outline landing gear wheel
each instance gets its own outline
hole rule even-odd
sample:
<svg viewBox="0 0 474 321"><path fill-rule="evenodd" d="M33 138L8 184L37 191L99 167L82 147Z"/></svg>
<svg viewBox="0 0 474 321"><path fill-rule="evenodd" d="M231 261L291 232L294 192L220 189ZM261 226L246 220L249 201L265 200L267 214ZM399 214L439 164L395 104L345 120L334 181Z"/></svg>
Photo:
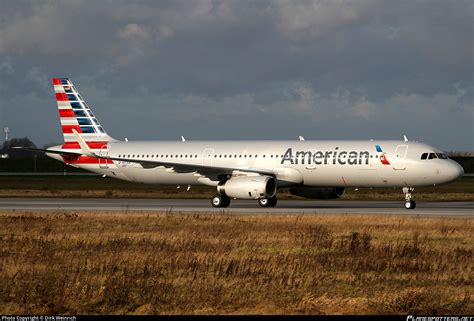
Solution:
<svg viewBox="0 0 474 321"><path fill-rule="evenodd" d="M275 207L277 203L277 198L275 195L274 197L268 198L263 198L258 200L259 205L262 207Z"/></svg>
<svg viewBox="0 0 474 321"><path fill-rule="evenodd" d="M414 190L414 188L403 187L405 188L402 189L405 196L405 208L408 209L413 209L416 207L416 203L413 199L412 201L412 193Z"/></svg>
<svg viewBox="0 0 474 321"><path fill-rule="evenodd" d="M416 206L416 202L412 200L410 201L405 202L405 208L408 209L414 209Z"/></svg>
<svg viewBox="0 0 474 321"><path fill-rule="evenodd" d="M230 199L229 197L218 194L215 194L211 200L211 202L212 206L218 208L228 207L230 204Z"/></svg>

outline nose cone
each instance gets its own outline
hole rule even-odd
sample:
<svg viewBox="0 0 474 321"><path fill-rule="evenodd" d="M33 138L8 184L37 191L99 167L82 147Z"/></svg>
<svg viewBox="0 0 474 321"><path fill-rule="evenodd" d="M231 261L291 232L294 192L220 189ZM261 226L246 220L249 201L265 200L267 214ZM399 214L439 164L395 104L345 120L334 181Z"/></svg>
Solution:
<svg viewBox="0 0 474 321"><path fill-rule="evenodd" d="M445 170L446 175L450 182L451 181L456 180L464 175L464 171L462 167L456 162L454 161L450 161L449 165L448 163Z"/></svg>

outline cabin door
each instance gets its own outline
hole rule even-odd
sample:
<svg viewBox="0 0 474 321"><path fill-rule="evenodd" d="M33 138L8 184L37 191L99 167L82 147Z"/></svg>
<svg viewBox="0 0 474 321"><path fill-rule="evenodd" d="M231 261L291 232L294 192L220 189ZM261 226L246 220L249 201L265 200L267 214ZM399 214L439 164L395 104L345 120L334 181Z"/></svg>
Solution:
<svg viewBox="0 0 474 321"><path fill-rule="evenodd" d="M405 161L408 147L407 145L398 145L396 149L395 153L393 156L393 169L396 170L405 170L406 166L405 163L407 162Z"/></svg>
<svg viewBox="0 0 474 321"><path fill-rule="evenodd" d="M108 164L108 160L107 159L99 158L99 168L102 169L107 169L109 168ZM107 157L108 155L108 150L107 145L103 145L99 152L99 156L103 157Z"/></svg>

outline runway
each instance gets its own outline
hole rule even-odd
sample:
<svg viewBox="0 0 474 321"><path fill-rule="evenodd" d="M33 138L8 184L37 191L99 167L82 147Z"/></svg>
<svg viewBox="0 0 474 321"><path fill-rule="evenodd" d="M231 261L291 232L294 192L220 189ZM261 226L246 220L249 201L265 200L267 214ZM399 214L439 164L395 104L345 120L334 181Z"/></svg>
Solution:
<svg viewBox="0 0 474 321"><path fill-rule="evenodd" d="M281 200L275 208L260 208L256 201L233 200L230 207L225 209L213 208L208 199L99 199L87 198L81 199L63 198L0 198L0 210L77 210L100 211L118 211L122 212L137 211L166 211L191 213L202 212L225 213L262 214L268 213L293 214L357 214L424 215L447 216L474 216L474 202L417 202L417 208L413 210L405 210L402 201L389 201L385 202L375 201L347 201L341 200L331 201Z"/></svg>

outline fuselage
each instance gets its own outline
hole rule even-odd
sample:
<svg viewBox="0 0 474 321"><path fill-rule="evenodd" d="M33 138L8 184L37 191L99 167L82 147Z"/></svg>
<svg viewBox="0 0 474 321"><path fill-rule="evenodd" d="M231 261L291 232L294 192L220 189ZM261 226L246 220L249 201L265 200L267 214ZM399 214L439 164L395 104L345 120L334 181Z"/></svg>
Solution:
<svg viewBox="0 0 474 321"><path fill-rule="evenodd" d="M172 141L141 141L131 142L113 141L95 149L98 155L119 158L172 162L182 164L268 170L274 172L279 187L303 186L328 187L411 187L430 186L448 183L463 175L463 169L459 164L445 157L442 151L426 144L410 141L374 141L193 141L180 142ZM66 159L59 155L48 154L49 156L78 167L109 176L129 181L153 184L180 184L216 186L222 178L205 177L194 171L179 171L161 166L145 168L137 162L115 161L104 159L88 159L85 155L75 161ZM57 146L52 149L59 150L63 146Z"/></svg>

